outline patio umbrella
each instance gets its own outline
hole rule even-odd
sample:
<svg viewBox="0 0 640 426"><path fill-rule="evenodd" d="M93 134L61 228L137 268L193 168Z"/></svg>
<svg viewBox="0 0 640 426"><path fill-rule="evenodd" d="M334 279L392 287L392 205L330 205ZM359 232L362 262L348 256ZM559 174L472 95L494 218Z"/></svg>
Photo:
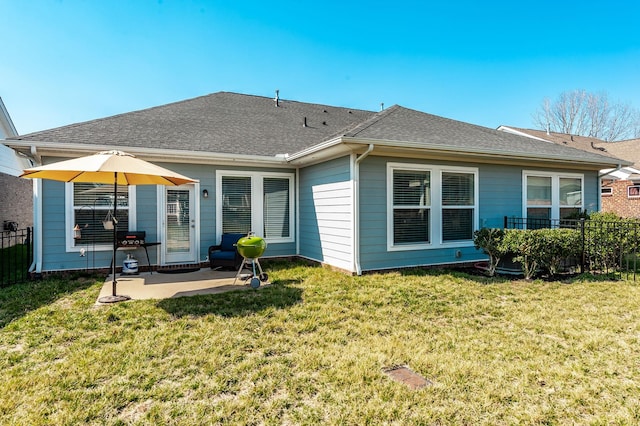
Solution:
<svg viewBox="0 0 640 426"><path fill-rule="evenodd" d="M105 151L92 155L23 170L22 178L38 178L68 182L101 183L114 184L113 228L112 295L99 300L104 303L108 303L127 300L127 296L117 295L116 290L117 282L116 277L117 223L116 219L117 203L117 185L180 185L198 181L137 158L130 154L120 151Z"/></svg>

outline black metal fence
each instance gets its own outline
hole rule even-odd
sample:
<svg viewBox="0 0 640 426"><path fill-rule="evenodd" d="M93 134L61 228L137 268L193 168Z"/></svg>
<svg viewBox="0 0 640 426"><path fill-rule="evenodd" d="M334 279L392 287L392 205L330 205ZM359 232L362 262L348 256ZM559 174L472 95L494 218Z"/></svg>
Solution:
<svg viewBox="0 0 640 426"><path fill-rule="evenodd" d="M571 267L577 267L582 272L613 274L619 274L622 278L636 280L636 276L640 273L640 221L634 220L609 221L580 219L566 219L552 220L548 219L504 217L504 229L531 229L554 228L576 229L580 234L580 255L578 259L567 259L566 266Z"/></svg>
<svg viewBox="0 0 640 426"><path fill-rule="evenodd" d="M9 285L25 281L29 279L29 268L33 260L33 232L31 227L24 229L8 231L9 230L1 231L0 244L0 287L5 287Z"/></svg>

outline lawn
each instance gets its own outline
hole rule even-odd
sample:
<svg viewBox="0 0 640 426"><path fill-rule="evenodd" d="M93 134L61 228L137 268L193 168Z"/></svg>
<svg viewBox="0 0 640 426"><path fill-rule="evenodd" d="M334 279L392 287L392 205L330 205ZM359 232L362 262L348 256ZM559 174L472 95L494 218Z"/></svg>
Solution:
<svg viewBox="0 0 640 426"><path fill-rule="evenodd" d="M0 289L0 424L38 425L43 424L266 424L434 424L447 425L558 424L639 424L640 416L640 287L632 281L604 281L579 277L568 282L516 281L483 278L458 272L417 270L352 277L325 269L294 264L270 264L269 273L273 285L256 290L156 301L134 301L108 306L93 306L104 278L49 279ZM386 376L384 368L402 364L431 381L431 385L415 390Z"/></svg>

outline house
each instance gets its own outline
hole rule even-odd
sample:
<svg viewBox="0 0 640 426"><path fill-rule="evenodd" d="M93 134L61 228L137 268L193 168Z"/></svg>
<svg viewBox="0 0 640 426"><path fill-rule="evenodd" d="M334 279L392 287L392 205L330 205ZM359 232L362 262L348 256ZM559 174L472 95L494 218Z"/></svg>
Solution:
<svg viewBox="0 0 640 426"><path fill-rule="evenodd" d="M264 257L295 256L316 261L354 274L381 269L474 262L487 258L473 246L473 232L482 227L502 227L504 216L520 217L530 215L559 218L584 210L600 210L599 170L628 164L611 157L452 120L396 105L378 112L286 100L224 92L218 93L138 111L9 138L7 144L20 152L37 155L43 164L111 149L123 150L200 181L183 187L138 186L124 189L118 203L119 227L146 232L147 240L161 242L150 254L151 262L161 265L192 264L205 261L208 246L219 243L222 233L254 231L269 242ZM111 263L110 238L100 226L112 203L108 185L66 183L42 180L35 183L36 240L35 271L40 272L85 268L88 252L93 267L106 267ZM83 236L74 240L76 224Z"/></svg>
<svg viewBox="0 0 640 426"><path fill-rule="evenodd" d="M18 177L24 168L31 167L32 163L24 156L19 155L12 149L0 143L0 186L2 190L2 203L0 203L0 221L3 231L33 226L32 183ZM1 98L0 99L0 142L5 138L17 136L17 132L9 114Z"/></svg>
<svg viewBox="0 0 640 426"><path fill-rule="evenodd" d="M602 169L600 173L602 179L601 188L601 211L616 213L620 217L635 218L640 218L640 139L636 139L617 142L606 142L596 138L512 127L500 126L499 130L530 137L540 140L547 141L584 150L626 160L631 163L631 166Z"/></svg>
<svg viewBox="0 0 640 426"><path fill-rule="evenodd" d="M622 158L633 163L631 167L612 170L605 176L603 176L602 193L602 210L613 212L622 217L633 218L640 218L640 139L633 139L631 140L612 142L601 145L606 151L619 158Z"/></svg>

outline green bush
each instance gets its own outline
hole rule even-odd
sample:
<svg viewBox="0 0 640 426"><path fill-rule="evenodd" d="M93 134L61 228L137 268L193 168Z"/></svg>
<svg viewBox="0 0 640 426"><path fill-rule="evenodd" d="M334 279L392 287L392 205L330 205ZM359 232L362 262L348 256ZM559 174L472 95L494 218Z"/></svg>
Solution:
<svg viewBox="0 0 640 426"><path fill-rule="evenodd" d="M507 252L514 253L513 261L521 263L525 279L531 279L536 274L539 265L537 256L536 256L539 246L538 242L535 237L533 230L509 229L505 231L503 242L503 249Z"/></svg>
<svg viewBox="0 0 640 426"><path fill-rule="evenodd" d="M489 265L487 273L491 276L495 275L496 268L500 260L506 253L502 244L502 242L504 235L504 230L497 228L483 228L474 232L474 244L476 249L482 249L484 253L489 256Z"/></svg>
<svg viewBox="0 0 640 426"><path fill-rule="evenodd" d="M553 275L558 273L561 265L568 259L578 257L581 253L581 239L579 230L567 229L539 229L532 232L536 241L536 252L534 254L540 267Z"/></svg>
<svg viewBox="0 0 640 426"><path fill-rule="evenodd" d="M597 212L599 213L591 213L590 220L585 223L585 255L589 263L590 269L600 269L605 270L614 269L621 266L621 262L625 254L640 250L640 222L636 219L622 218L612 213Z"/></svg>
<svg viewBox="0 0 640 426"><path fill-rule="evenodd" d="M572 229L539 229L533 230L482 228L474 233L474 243L477 249L482 249L489 257L489 274L494 275L498 262L509 253L513 254L513 261L521 263L525 279L531 279L540 271L547 271L552 275L558 274L562 264L568 259L579 256L581 252L580 232Z"/></svg>

